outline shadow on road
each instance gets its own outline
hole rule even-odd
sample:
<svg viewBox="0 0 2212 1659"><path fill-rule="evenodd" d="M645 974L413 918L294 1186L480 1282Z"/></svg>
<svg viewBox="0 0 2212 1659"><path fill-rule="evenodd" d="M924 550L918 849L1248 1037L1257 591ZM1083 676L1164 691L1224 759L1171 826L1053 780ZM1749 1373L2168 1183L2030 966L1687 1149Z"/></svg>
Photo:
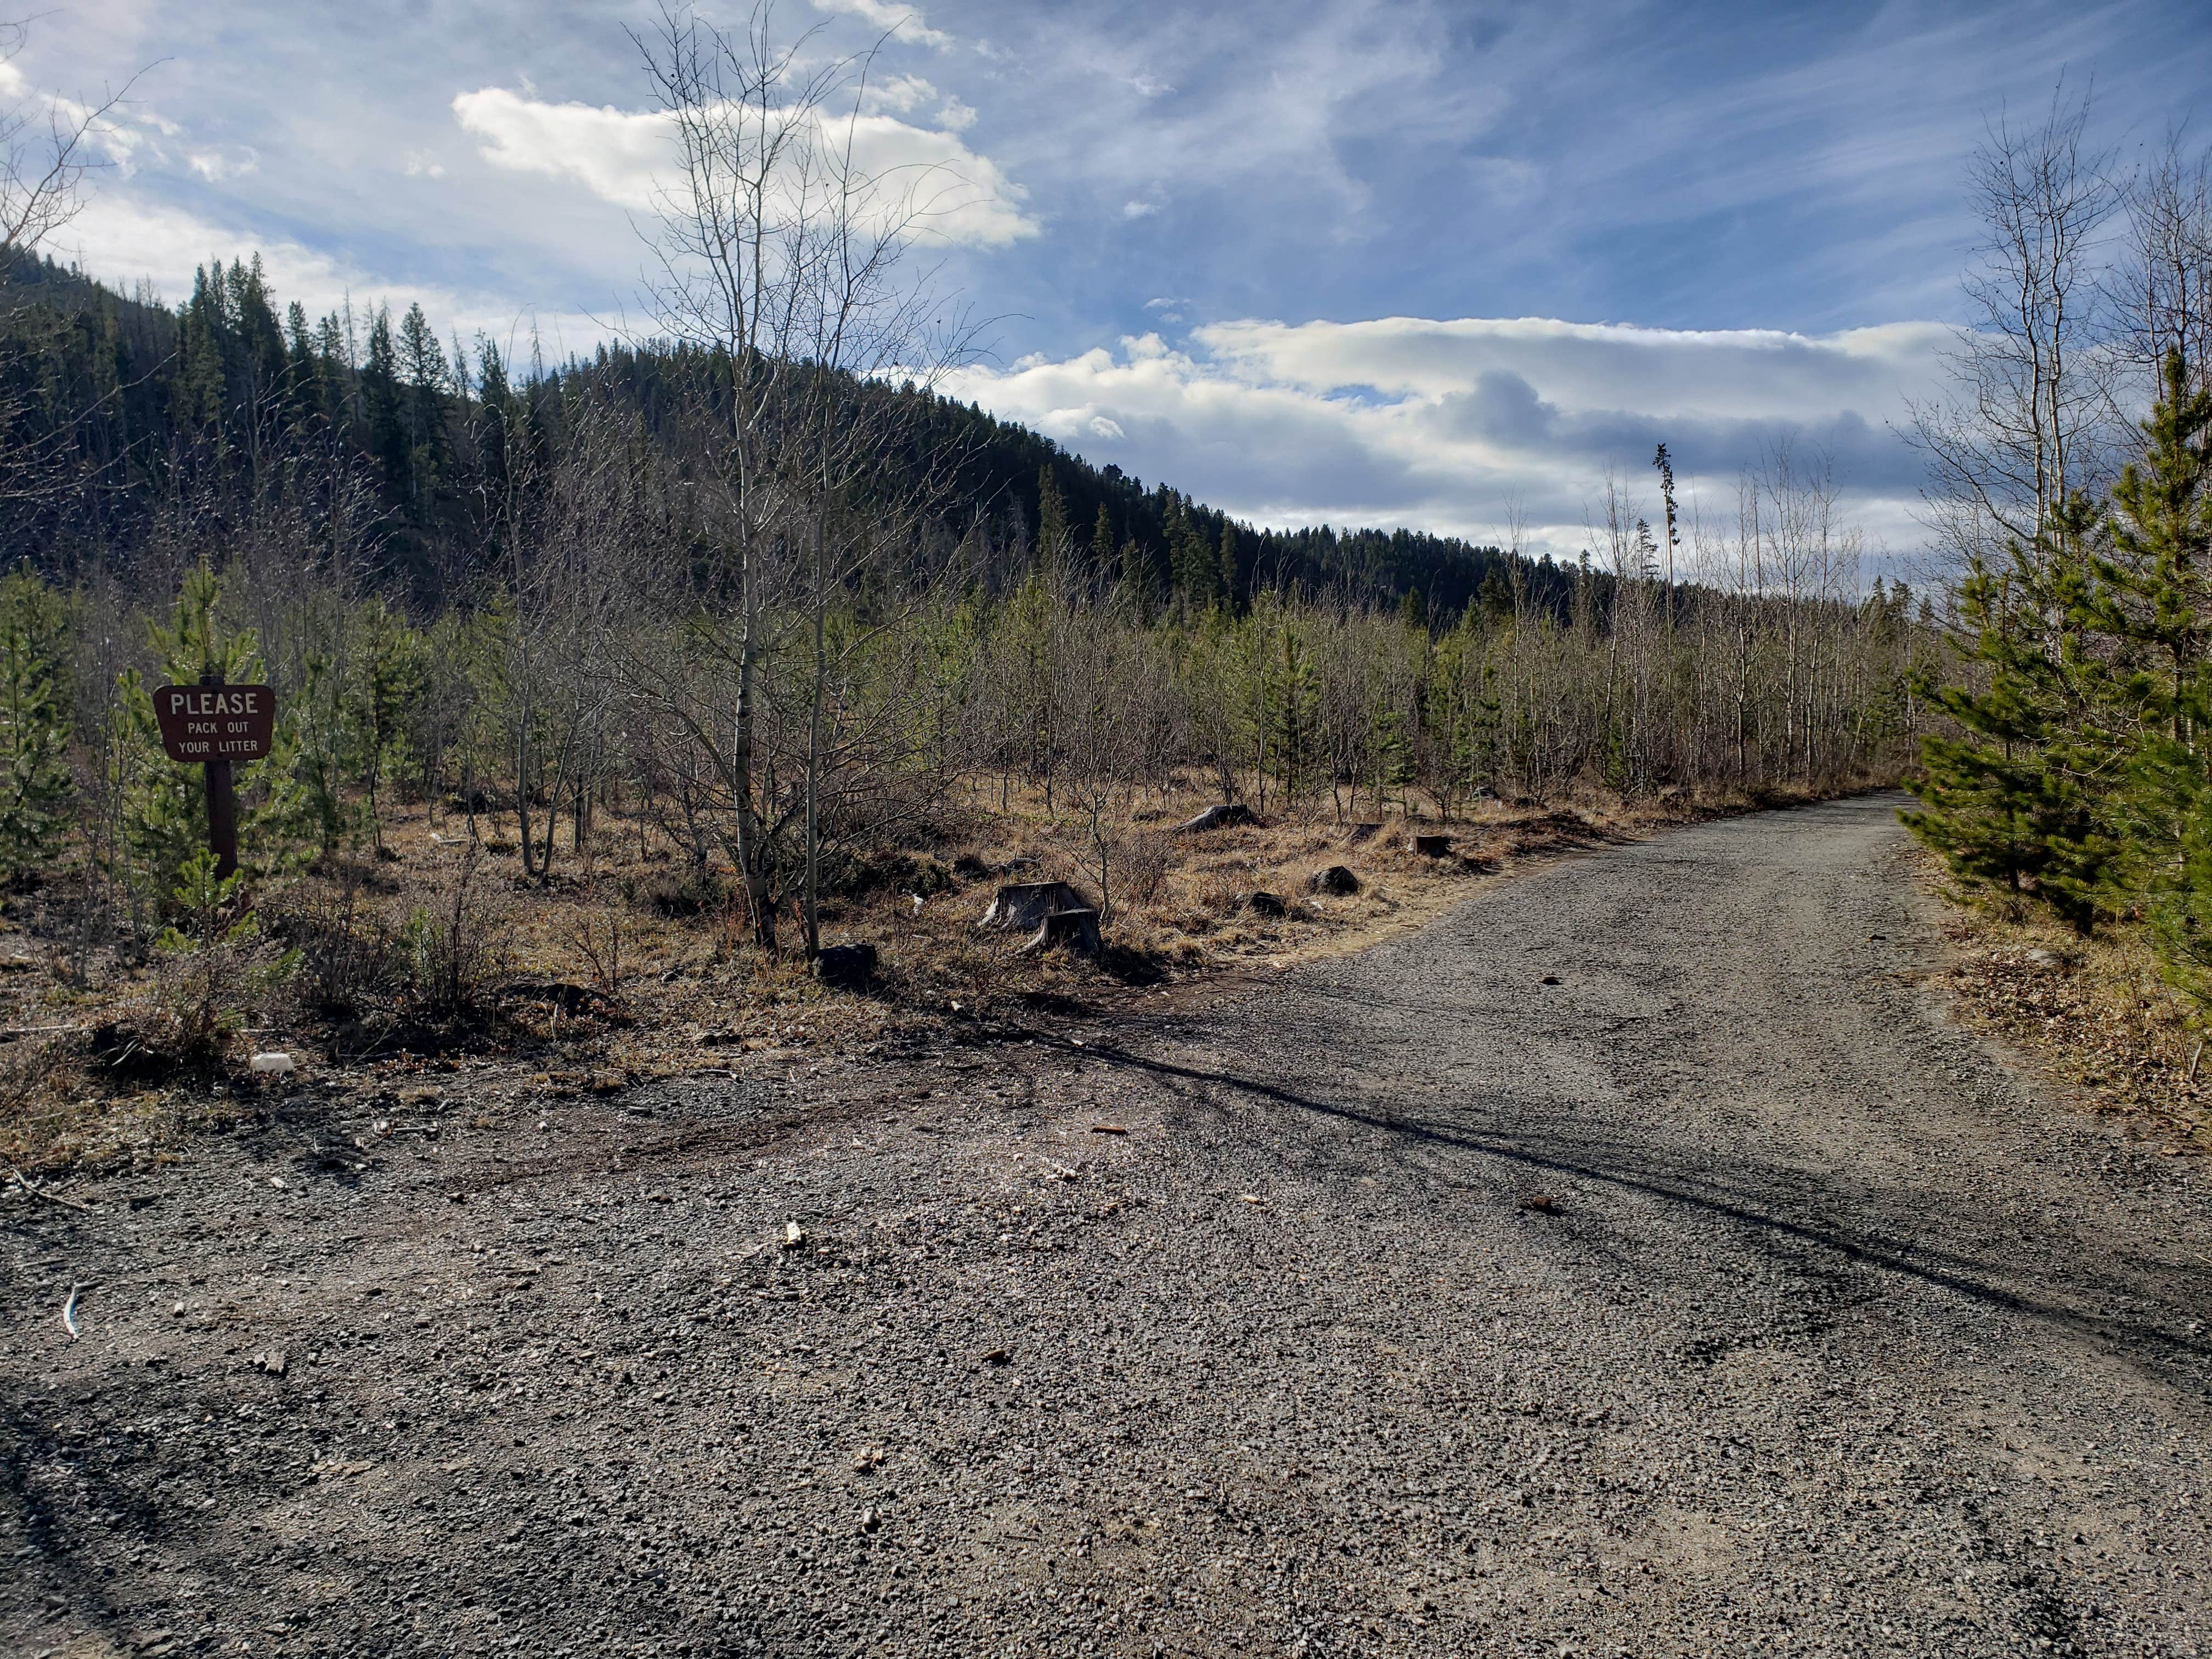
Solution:
<svg viewBox="0 0 2212 1659"><path fill-rule="evenodd" d="M2139 1316L2100 1316L2090 1310L2113 1298L2139 1299L2166 1288L2143 1281L2126 1282L2084 1276L2037 1293L2006 1284L1996 1257L2007 1241L1993 1238L1972 1252L1901 1238L1836 1215L1792 1218L1716 1191L1682 1171L1632 1160L1626 1148L1610 1163L1591 1161L1589 1156L1441 1124L1406 1114L1330 1103L1261 1078L1200 1068L1091 1042L1079 1048L1042 1031L1024 1034L1077 1056L1180 1084L1220 1088L1425 1145L1449 1148L1536 1171L1591 1182L1678 1205L1735 1224L1754 1239L1802 1244L1834 1253L1849 1262L1898 1275L2030 1318L2079 1337L2109 1342L2130 1360L2177 1362L2212 1360L2212 1342L2177 1334ZM1844 1207L1847 1200L1800 1170L1761 1169L1755 1184L1767 1189L1794 1184ZM2172 1315L2184 1321L2203 1315L2203 1309L2175 1307Z"/></svg>

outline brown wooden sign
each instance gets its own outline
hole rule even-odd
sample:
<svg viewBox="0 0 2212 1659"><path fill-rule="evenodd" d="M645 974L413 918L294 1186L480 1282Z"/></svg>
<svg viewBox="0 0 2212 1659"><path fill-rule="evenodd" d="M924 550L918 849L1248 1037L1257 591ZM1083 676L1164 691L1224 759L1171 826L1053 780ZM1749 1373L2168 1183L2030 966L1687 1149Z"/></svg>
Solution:
<svg viewBox="0 0 2212 1659"><path fill-rule="evenodd" d="M275 697L268 685L164 685L153 691L154 707L165 751L179 763L249 762L266 757L272 746L275 722Z"/></svg>

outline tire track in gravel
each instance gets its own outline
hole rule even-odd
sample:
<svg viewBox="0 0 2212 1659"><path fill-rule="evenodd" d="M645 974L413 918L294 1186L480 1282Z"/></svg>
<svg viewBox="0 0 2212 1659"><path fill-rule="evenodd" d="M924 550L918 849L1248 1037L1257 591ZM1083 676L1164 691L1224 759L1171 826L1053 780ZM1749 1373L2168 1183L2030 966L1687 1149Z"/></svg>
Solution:
<svg viewBox="0 0 2212 1659"><path fill-rule="evenodd" d="M2067 1106L1922 988L1941 951L1936 918L1900 875L1893 801L1875 798L1695 827L1501 883L1417 935L1249 986L1206 1008L981 1034L960 1048L874 1056L546 1108L550 1126L395 1145L366 1173L328 1170L311 1144L348 1126L308 1123L208 1146L191 1168L110 1182L99 1215L10 1210L0 1447L0 1652L1243 1655L2205 1652L2211 1212L2202 1171ZM82 1342L50 1316L80 1279Z"/></svg>

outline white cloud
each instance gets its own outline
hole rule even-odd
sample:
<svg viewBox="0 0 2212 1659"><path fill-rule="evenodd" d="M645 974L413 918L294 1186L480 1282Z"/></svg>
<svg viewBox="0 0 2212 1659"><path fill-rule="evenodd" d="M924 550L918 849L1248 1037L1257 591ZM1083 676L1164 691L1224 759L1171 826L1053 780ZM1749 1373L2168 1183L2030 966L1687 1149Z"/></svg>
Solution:
<svg viewBox="0 0 2212 1659"><path fill-rule="evenodd" d="M455 95L450 106L461 128L479 140L483 158L503 168L573 179L601 198L628 208L647 210L653 205L657 179L664 177L674 155L668 118L659 112L628 112L613 107L548 102L503 88L489 88Z"/></svg>
<svg viewBox="0 0 2212 1659"><path fill-rule="evenodd" d="M1585 545L1584 505L1609 466L1647 497L1654 446L1668 441L1685 489L1717 514L1732 511L1735 476L1782 438L1832 457L1838 482L1871 537L1901 547L1912 541L1917 461L1887 425L1936 385L1948 328L1915 322L1815 337L1770 331L1667 331L1527 319L1395 318L1350 325L1238 321L1199 328L1182 349L1150 333L1060 361L1032 356L1005 370L970 369L945 390L1044 431L1092 459L1173 485L1264 525L1399 523L1488 540L1504 538L1509 502L1525 511L1537 545L1569 557Z"/></svg>
<svg viewBox="0 0 2212 1659"><path fill-rule="evenodd" d="M188 165L193 173L211 183L220 183L231 179L250 175L259 171L259 156L251 148L235 147L229 149L191 153L187 157Z"/></svg>
<svg viewBox="0 0 2212 1659"><path fill-rule="evenodd" d="M485 159L503 168L574 179L605 201L635 210L656 211L672 178L675 148L672 118L662 112L637 112L577 103L550 103L501 88L489 88L457 95L451 105L459 124L478 140ZM863 113L836 123L835 141L849 141L854 161L862 173L878 181L880 199L918 210L927 235L951 242L994 248L1036 234L1037 227L1021 209L1026 194L985 156L974 153L953 133L921 129L887 115Z"/></svg>
<svg viewBox="0 0 2212 1659"><path fill-rule="evenodd" d="M927 26L920 10L881 0L811 0L817 10L854 16L907 44L925 46L942 52L954 44L951 36Z"/></svg>
<svg viewBox="0 0 2212 1659"><path fill-rule="evenodd" d="M863 88L862 108L871 113L908 114L940 97L934 84L919 75L896 74L871 78Z"/></svg>
<svg viewBox="0 0 2212 1659"><path fill-rule="evenodd" d="M260 254L272 290L280 306L296 300L314 317L350 303L358 319L386 299L397 307L419 299L441 325L471 337L479 331L502 343L527 335L532 321L498 295L406 279L364 268L333 253L310 248L286 236L259 234L240 222L212 221L172 204L116 191L102 191L50 244L47 252L127 294L143 282L164 301L173 305L189 295L197 269L217 259L226 263ZM536 317L548 359L594 346L610 332L605 325L580 313Z"/></svg>
<svg viewBox="0 0 2212 1659"><path fill-rule="evenodd" d="M1122 216L1125 220L1135 221L1156 214L1160 210L1159 204L1139 199L1132 199L1125 202L1122 210Z"/></svg>
<svg viewBox="0 0 2212 1659"><path fill-rule="evenodd" d="M870 79L862 89L860 106L863 113L909 115L933 104L937 106L933 124L941 132L962 132L971 127L978 118L975 110L922 76L910 74L896 74Z"/></svg>

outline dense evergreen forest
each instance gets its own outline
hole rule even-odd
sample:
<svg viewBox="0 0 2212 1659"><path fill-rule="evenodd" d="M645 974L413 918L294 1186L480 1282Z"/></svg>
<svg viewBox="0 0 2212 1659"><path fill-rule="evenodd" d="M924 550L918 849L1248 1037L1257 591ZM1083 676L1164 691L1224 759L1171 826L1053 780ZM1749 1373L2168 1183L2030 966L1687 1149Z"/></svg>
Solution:
<svg viewBox="0 0 2212 1659"><path fill-rule="evenodd" d="M412 605L436 607L469 580L480 562L485 504L502 494L512 424L549 460L569 439L574 410L585 402L634 410L644 431L662 437L695 367L682 345L603 346L590 359L509 363L492 341L444 339L419 305L310 316L270 290L258 258L203 269L188 299L173 311L39 258L17 262L5 284L6 445L21 475L7 506L10 548L55 575L175 561L178 535L220 537L274 479L320 504L346 556ZM854 384L846 396L889 402L897 443L882 459L896 489L932 473L932 548L994 592L1019 580L1043 533L1064 520L1086 565L1130 577L1159 603L1241 607L1262 589L1390 605L1413 595L1425 612L1455 619L1489 582L1494 597L1516 577L1529 599L1564 616L1575 578L1553 563L1407 529L1256 531L1160 482L1150 488L1115 466L1094 467L1042 435L916 386Z"/></svg>

